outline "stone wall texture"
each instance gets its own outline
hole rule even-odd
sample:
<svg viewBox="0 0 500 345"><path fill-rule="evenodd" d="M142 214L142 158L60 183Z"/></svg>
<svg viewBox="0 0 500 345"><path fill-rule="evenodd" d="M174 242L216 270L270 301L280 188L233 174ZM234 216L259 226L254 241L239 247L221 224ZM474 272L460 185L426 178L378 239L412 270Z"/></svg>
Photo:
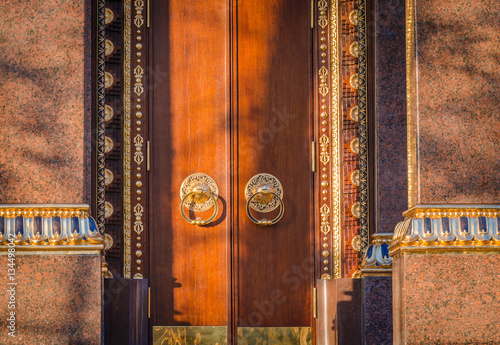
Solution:
<svg viewBox="0 0 500 345"><path fill-rule="evenodd" d="M89 113L90 84L85 80L90 76L89 43L89 7L85 0L4 0L0 21L0 148L0 203L83 203L89 201L88 170L90 146Z"/></svg>
<svg viewBox="0 0 500 345"><path fill-rule="evenodd" d="M417 121L418 173L418 204L435 203L498 203L500 196L500 126L498 110L500 106L500 61L498 53L500 42L500 22L497 17L500 12L500 2L496 0L473 1L465 0L415 0L416 15L417 75L417 84L414 101L418 107Z"/></svg>
<svg viewBox="0 0 500 345"><path fill-rule="evenodd" d="M101 255L54 255L18 255L15 259L15 280L9 280L8 271L8 257L4 255L0 256L0 268L2 287L3 291L0 295L0 344L4 345L15 344L38 344L42 345L57 344L81 344L92 345L101 343L101 301L102 297L101 278ZM16 328L15 337L8 336L8 326L9 311L15 311L15 324ZM6 284L16 282L15 289L15 309L8 309L10 294L6 292L11 286Z"/></svg>
<svg viewBox="0 0 500 345"><path fill-rule="evenodd" d="M500 344L500 276L497 271L500 266L500 253L455 254L435 254L409 255L396 259L393 265L394 322L394 344Z"/></svg>

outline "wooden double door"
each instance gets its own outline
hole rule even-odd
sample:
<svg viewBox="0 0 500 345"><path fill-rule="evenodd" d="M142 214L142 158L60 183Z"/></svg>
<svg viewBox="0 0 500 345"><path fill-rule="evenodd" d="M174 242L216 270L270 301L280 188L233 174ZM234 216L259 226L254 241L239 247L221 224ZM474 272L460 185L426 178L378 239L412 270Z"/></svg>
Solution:
<svg viewBox="0 0 500 345"><path fill-rule="evenodd" d="M309 0L213 0L207 1L151 0L150 61L155 70L168 71L168 76L150 91L152 158L150 181L150 247L151 325L154 344L252 344L268 342L274 344L308 344L312 342L314 269L313 179L311 157L313 97L311 8ZM190 224L180 215L180 187L187 176L200 172L211 177L218 185L218 213L214 221L204 227ZM248 216L245 188L251 177L262 173L270 174L280 180L285 211L282 220L270 226L258 226ZM185 208L187 217L207 219L215 209L194 213ZM267 215L251 210L256 219L276 217L279 208Z"/></svg>

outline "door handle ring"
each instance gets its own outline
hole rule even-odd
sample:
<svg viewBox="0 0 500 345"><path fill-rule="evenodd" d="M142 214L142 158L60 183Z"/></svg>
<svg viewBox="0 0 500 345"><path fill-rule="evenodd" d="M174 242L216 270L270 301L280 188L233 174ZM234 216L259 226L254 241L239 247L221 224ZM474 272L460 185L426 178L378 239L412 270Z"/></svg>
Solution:
<svg viewBox="0 0 500 345"><path fill-rule="evenodd" d="M264 189L264 190L258 192L254 194L248 199L246 207L246 211L250 219L256 224L263 226L268 226L273 225L280 221L283 216L284 212L284 204L282 199L276 193L268 191ZM251 202L255 197L260 196L264 197L270 195L271 195L279 201L280 207L280 211L278 215L273 219L269 220L265 218L258 220L252 215L250 210L251 206Z"/></svg>
<svg viewBox="0 0 500 345"><path fill-rule="evenodd" d="M252 177L248 182L245 188L245 197L247 201L246 209L248 217L255 223L262 226L268 226L276 224L284 215L283 188L279 180L273 175L265 173L261 173ZM278 216L271 220L265 218L258 220L251 213L251 209L260 213L268 213L278 208L281 208Z"/></svg>
<svg viewBox="0 0 500 345"><path fill-rule="evenodd" d="M180 208L182 216L188 223L199 226L205 226L214 220L218 213L218 206L217 202L219 190L217 185L214 179L208 175L201 173L196 173L187 177L183 182L180 189L180 195L181 199ZM205 221L201 218L191 219L185 214L185 207L194 212L205 212L215 207L213 215Z"/></svg>
<svg viewBox="0 0 500 345"><path fill-rule="evenodd" d="M214 220L218 213L218 208L217 201L214 196L210 193L206 192L201 189L197 189L185 195L180 204L181 212L182 217L188 222L194 225L200 226L204 226L209 224ZM214 212L212 216L208 219L204 220L198 217L194 220L190 219L185 213L184 209L185 203L188 199L196 195L199 195L202 194L206 196L213 201L214 207Z"/></svg>

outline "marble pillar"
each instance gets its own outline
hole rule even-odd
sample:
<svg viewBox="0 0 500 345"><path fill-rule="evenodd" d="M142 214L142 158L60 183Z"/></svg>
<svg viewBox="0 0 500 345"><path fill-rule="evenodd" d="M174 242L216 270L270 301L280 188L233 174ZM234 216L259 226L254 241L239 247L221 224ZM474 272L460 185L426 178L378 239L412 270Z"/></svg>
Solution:
<svg viewBox="0 0 500 345"><path fill-rule="evenodd" d="M393 261L393 294L394 344L481 343L499 343L500 299L497 293L500 253L500 123L498 112L500 105L500 64L496 56L500 41L499 2L492 0L473 2L462 0L406 0L407 121L408 125L408 196L409 210L404 213L404 220L397 225L389 248Z"/></svg>

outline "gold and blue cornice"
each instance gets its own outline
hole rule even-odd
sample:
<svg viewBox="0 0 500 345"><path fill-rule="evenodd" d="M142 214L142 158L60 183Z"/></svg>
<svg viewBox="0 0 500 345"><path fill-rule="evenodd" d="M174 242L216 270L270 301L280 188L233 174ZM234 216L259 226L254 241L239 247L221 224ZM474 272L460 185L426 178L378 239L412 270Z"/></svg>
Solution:
<svg viewBox="0 0 500 345"><path fill-rule="evenodd" d="M364 256L361 264L359 273L361 277L368 276L388 276L392 275L392 258L389 254L389 246L392 240L393 234L391 233L377 233L373 235L373 242L369 246Z"/></svg>
<svg viewBox="0 0 500 345"><path fill-rule="evenodd" d="M57 250L64 246L70 246L76 248L99 250L103 249L103 239L94 220L89 214L89 205L26 205L0 205L0 251L5 251L10 243L18 247L35 247L39 249L43 247L50 249Z"/></svg>
<svg viewBox="0 0 500 345"><path fill-rule="evenodd" d="M394 237L389 248L389 254L395 259L405 252L431 253L481 251L500 251L500 205L422 205L411 208L403 214L407 218L396 226Z"/></svg>

